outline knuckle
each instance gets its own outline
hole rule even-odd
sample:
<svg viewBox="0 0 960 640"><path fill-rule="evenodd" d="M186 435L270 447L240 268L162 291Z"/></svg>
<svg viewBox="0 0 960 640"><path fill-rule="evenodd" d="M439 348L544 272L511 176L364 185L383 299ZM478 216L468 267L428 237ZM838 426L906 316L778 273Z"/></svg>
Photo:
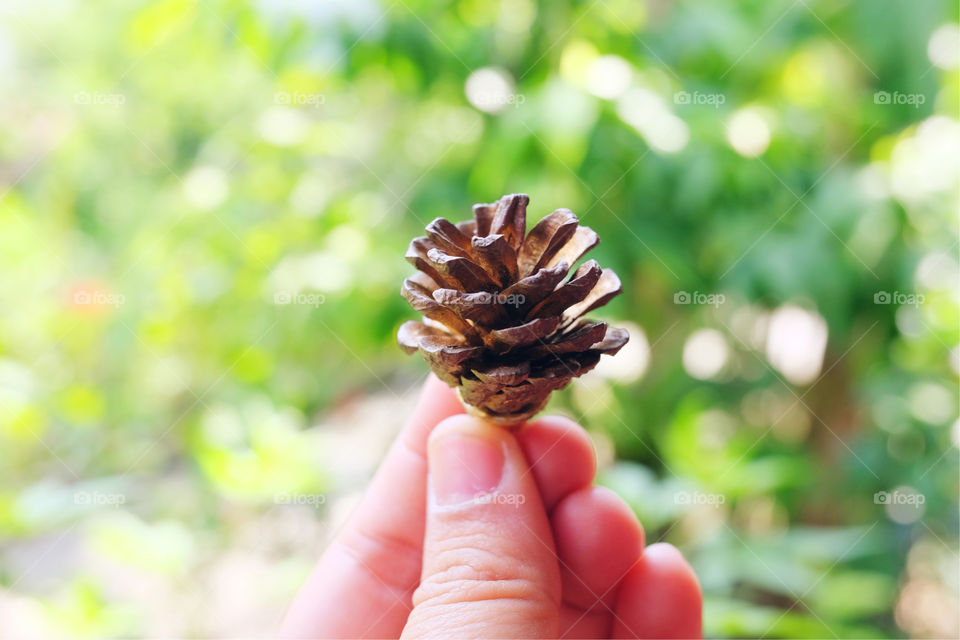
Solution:
<svg viewBox="0 0 960 640"><path fill-rule="evenodd" d="M336 543L340 545L346 554L367 573L388 588L397 591L407 590L412 587L420 570L422 553L420 548L399 536L391 535L388 531L366 530L361 527L348 527L338 536Z"/></svg>
<svg viewBox="0 0 960 640"><path fill-rule="evenodd" d="M512 601L527 606L538 606L546 603L546 598L542 597L541 590L527 579L511 577L488 578L478 577L456 577L452 576L435 576L429 580L422 582L414 594L413 601L414 607L426 607L468 603L478 603L490 601Z"/></svg>
<svg viewBox="0 0 960 640"><path fill-rule="evenodd" d="M510 601L527 606L557 606L543 585L543 580L529 563L507 549L500 549L489 544L488 536L482 533L469 533L445 539L433 557L429 573L425 575L414 595L414 606L420 606L487 601L491 600Z"/></svg>

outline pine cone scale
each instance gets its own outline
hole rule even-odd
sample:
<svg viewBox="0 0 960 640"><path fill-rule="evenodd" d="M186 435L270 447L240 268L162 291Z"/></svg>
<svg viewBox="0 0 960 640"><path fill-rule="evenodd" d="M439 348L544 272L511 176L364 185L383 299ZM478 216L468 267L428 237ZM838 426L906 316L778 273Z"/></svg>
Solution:
<svg viewBox="0 0 960 640"><path fill-rule="evenodd" d="M429 239L440 249L446 253L460 257L469 257L471 253L471 235L466 234L455 225L442 218L437 218L427 225L426 229Z"/></svg>
<svg viewBox="0 0 960 640"><path fill-rule="evenodd" d="M622 292L622 286L618 276L610 269L603 269L599 279L588 295L581 301L570 306L564 313L565 319L575 319L591 311L604 305L614 297Z"/></svg>
<svg viewBox="0 0 960 640"><path fill-rule="evenodd" d="M576 263L579 259L598 244L600 240L598 235L589 227L579 226L572 235L565 245L563 245L542 267L547 268L552 267L561 262L565 262L571 266Z"/></svg>
<svg viewBox="0 0 960 640"><path fill-rule="evenodd" d="M523 240L526 226L526 208L530 198L524 194L513 194L500 199L494 213L491 225L492 234L502 234L513 249L517 250Z"/></svg>
<svg viewBox="0 0 960 640"><path fill-rule="evenodd" d="M438 289L433 292L434 300L453 311L462 319L477 324L492 327L501 327L510 321L509 315L501 304L497 303L494 298L495 294L489 292L465 293L450 289Z"/></svg>
<svg viewBox="0 0 960 640"><path fill-rule="evenodd" d="M566 263L562 262L551 269L543 269L520 280L501 292L501 297L505 300L514 302L517 317L526 317L527 311L548 296L563 279L570 269Z"/></svg>
<svg viewBox="0 0 960 640"><path fill-rule="evenodd" d="M494 211L498 203L492 204L477 204L473 206L474 224L474 235L478 237L485 237L489 235Z"/></svg>
<svg viewBox="0 0 960 640"><path fill-rule="evenodd" d="M484 237L474 237L472 241L472 247L474 254L480 265L491 278L495 279L500 287L517 279L518 271L516 255L503 235L495 234Z"/></svg>
<svg viewBox="0 0 960 640"><path fill-rule="evenodd" d="M556 317L549 317L535 319L522 325L491 331L486 335L490 338L485 341L489 347L499 354L503 354L515 349L533 345L540 342L555 331L559 325L560 319Z"/></svg>
<svg viewBox="0 0 960 640"><path fill-rule="evenodd" d="M544 317L561 314L564 310L586 298L600 279L602 270L596 261L591 260L580 266L572 278L552 292L529 312L527 317Z"/></svg>
<svg viewBox="0 0 960 640"><path fill-rule="evenodd" d="M603 322L586 322L574 331L566 335L558 342L539 344L529 349L527 358L536 359L553 355L560 355L572 352L582 352L588 350L594 345L601 344L607 332L607 325Z"/></svg>
<svg viewBox="0 0 960 640"><path fill-rule="evenodd" d="M579 225L577 217L568 209L558 209L539 222L530 232L525 239L518 258L521 275L527 276L541 268L570 240Z"/></svg>
<svg viewBox="0 0 960 640"><path fill-rule="evenodd" d="M438 249L432 247L427 255L432 267L448 282L452 284L455 289L466 292L485 291L494 291L499 287L483 269L474 262L467 258L458 257L445 253Z"/></svg>

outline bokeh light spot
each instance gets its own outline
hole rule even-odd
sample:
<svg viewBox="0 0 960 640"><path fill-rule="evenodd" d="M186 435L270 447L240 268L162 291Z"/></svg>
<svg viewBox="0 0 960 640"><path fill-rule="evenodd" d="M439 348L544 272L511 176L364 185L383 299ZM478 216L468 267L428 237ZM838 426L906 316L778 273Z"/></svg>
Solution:
<svg viewBox="0 0 960 640"><path fill-rule="evenodd" d="M775 310L770 316L766 345L766 355L772 366L791 382L798 385L808 384L816 378L822 367L827 342L828 332L825 320L818 314L793 305L785 305Z"/></svg>
<svg viewBox="0 0 960 640"><path fill-rule="evenodd" d="M513 80L505 70L489 67L476 70L468 77L465 86L466 97L473 106L482 111L490 113L496 113L501 111L508 105L513 93Z"/></svg>
<svg viewBox="0 0 960 640"><path fill-rule="evenodd" d="M587 76L587 88L592 94L605 99L614 99L619 97L629 88L633 72L629 63L621 57L614 55L605 55L597 58L589 65Z"/></svg>
<svg viewBox="0 0 960 640"><path fill-rule="evenodd" d="M686 341L683 348L682 362L686 372L694 378L706 380L715 376L725 367L730 355L730 349L726 340L722 333L715 329L699 329L691 334Z"/></svg>
<svg viewBox="0 0 960 640"><path fill-rule="evenodd" d="M932 34L927 47L927 54L933 64L945 70L952 70L960 67L960 24L950 23L941 26Z"/></svg>
<svg viewBox="0 0 960 640"><path fill-rule="evenodd" d="M760 110L755 108L745 108L734 113L727 124L726 133L727 139L733 149L739 154L745 157L756 157L762 155L767 149L771 140L771 129L766 119Z"/></svg>

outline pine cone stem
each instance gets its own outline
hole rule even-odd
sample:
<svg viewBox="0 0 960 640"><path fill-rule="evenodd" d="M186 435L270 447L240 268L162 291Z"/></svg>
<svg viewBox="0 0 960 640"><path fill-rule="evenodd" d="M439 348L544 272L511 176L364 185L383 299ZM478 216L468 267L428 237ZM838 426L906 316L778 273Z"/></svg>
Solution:
<svg viewBox="0 0 960 640"><path fill-rule="evenodd" d="M457 396L468 414L475 417L496 425L509 431L517 431L526 423L528 419L537 413L543 408L542 406L533 410L528 417L517 417L513 415L492 415L486 410L476 407L463 399L459 386L456 390ZM547 398L544 398L543 405L545 406Z"/></svg>

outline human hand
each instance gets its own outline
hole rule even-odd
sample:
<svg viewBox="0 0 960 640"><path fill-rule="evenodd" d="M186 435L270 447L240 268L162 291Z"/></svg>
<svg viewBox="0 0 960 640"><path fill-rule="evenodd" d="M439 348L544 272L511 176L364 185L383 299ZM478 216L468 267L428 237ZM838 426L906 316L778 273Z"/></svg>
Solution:
<svg viewBox="0 0 960 640"><path fill-rule="evenodd" d="M587 434L572 421L558 417L541 417L514 433L465 415L452 390L431 375L410 421L395 441L355 512L323 556L285 618L282 634L294 638L609 638L696 638L701 636L701 596L696 577L680 553L668 543L644 547L644 532L630 508L609 489L591 486L596 471L594 454Z"/></svg>

